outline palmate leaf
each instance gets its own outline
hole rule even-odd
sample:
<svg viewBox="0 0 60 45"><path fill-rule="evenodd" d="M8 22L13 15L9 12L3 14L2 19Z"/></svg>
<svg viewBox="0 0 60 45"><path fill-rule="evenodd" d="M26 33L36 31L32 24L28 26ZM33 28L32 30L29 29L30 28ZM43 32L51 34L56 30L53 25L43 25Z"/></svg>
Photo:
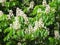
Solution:
<svg viewBox="0 0 60 45"><path fill-rule="evenodd" d="M51 37L49 37L49 45L56 45L57 44L55 39Z"/></svg>
<svg viewBox="0 0 60 45"><path fill-rule="evenodd" d="M3 33L10 32L10 28L9 27L5 29L4 31L5 32Z"/></svg>
<svg viewBox="0 0 60 45"><path fill-rule="evenodd" d="M47 14L43 14L42 19L43 17L43 21L46 27L47 26L48 26L54 23L55 19L55 17L54 13L48 13L50 14L45 15Z"/></svg>
<svg viewBox="0 0 60 45"><path fill-rule="evenodd" d="M23 30L19 30L18 32L17 30L17 36L21 38L25 37L24 36L24 31Z"/></svg>
<svg viewBox="0 0 60 45"><path fill-rule="evenodd" d="M12 40L13 39L17 40L18 36L16 34L12 36Z"/></svg>
<svg viewBox="0 0 60 45"><path fill-rule="evenodd" d="M38 32L40 31L38 29L35 33L34 31L34 37L36 38L42 35Z"/></svg>
<svg viewBox="0 0 60 45"><path fill-rule="evenodd" d="M28 13L28 12L27 8L29 7L24 7L24 11L23 9L24 13Z"/></svg>
<svg viewBox="0 0 60 45"><path fill-rule="evenodd" d="M7 20L7 15L3 14L5 15L1 15L0 17L0 21L3 21Z"/></svg>
<svg viewBox="0 0 60 45"><path fill-rule="evenodd" d="M5 7L10 8L8 7L12 7L18 4L17 3L17 2L12 1L10 2L5 2Z"/></svg>
<svg viewBox="0 0 60 45"><path fill-rule="evenodd" d="M56 7L57 6L56 1L54 1L48 4L52 7Z"/></svg>
<svg viewBox="0 0 60 45"><path fill-rule="evenodd" d="M10 36L8 35L2 40L7 41L10 39Z"/></svg>
<svg viewBox="0 0 60 45"><path fill-rule="evenodd" d="M5 29L4 32L5 33L11 32L9 31L15 32L15 30L11 27L9 27Z"/></svg>
<svg viewBox="0 0 60 45"><path fill-rule="evenodd" d="M9 8L10 6L10 2L6 2L5 4L6 5L4 6Z"/></svg>
<svg viewBox="0 0 60 45"><path fill-rule="evenodd" d="M40 33L42 38L46 38L48 35L48 31L44 29L40 29Z"/></svg>
<svg viewBox="0 0 60 45"><path fill-rule="evenodd" d="M7 28L4 32L4 33L8 33L4 39L4 41L8 41L11 37L11 39L14 37L12 36L16 34L14 33L16 33L14 29L10 28Z"/></svg>
<svg viewBox="0 0 60 45"><path fill-rule="evenodd" d="M10 3L10 7L15 7L13 6L17 5L17 2L11 1Z"/></svg>
<svg viewBox="0 0 60 45"><path fill-rule="evenodd" d="M24 23L24 18L21 16L17 17L19 18L19 22L22 23Z"/></svg>
<svg viewBox="0 0 60 45"><path fill-rule="evenodd" d="M35 39L33 34L32 33L30 34L25 34L24 38L27 40L34 40Z"/></svg>
<svg viewBox="0 0 60 45"><path fill-rule="evenodd" d="M33 9L33 15L36 15L37 13L37 11L40 7L43 12L45 9L45 7L41 5L38 5L34 7L36 8Z"/></svg>
<svg viewBox="0 0 60 45"><path fill-rule="evenodd" d="M47 37L48 35L48 31L44 29L39 29L37 30L33 33L34 39L37 38L38 38L42 39Z"/></svg>
<svg viewBox="0 0 60 45"><path fill-rule="evenodd" d="M7 43L6 41L6 45L16 45L16 42L15 42L11 40L10 39Z"/></svg>
<svg viewBox="0 0 60 45"><path fill-rule="evenodd" d="M9 22L5 21L4 21L0 23L0 28L7 28L9 24Z"/></svg>

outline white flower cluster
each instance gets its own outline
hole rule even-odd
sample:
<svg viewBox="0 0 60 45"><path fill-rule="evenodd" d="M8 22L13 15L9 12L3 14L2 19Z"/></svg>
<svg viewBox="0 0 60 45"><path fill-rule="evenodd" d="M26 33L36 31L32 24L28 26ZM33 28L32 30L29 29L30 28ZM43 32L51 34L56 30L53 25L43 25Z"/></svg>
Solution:
<svg viewBox="0 0 60 45"><path fill-rule="evenodd" d="M11 18L13 15L13 11L11 10L9 10L8 19L12 19Z"/></svg>
<svg viewBox="0 0 60 45"><path fill-rule="evenodd" d="M14 25L10 24L10 28L12 28L12 26Z"/></svg>
<svg viewBox="0 0 60 45"><path fill-rule="evenodd" d="M59 31L55 30L55 32L54 30L55 38L59 39L60 38Z"/></svg>
<svg viewBox="0 0 60 45"><path fill-rule="evenodd" d="M29 12L31 8L32 10L34 6L34 1L31 1L29 7L27 9Z"/></svg>
<svg viewBox="0 0 60 45"><path fill-rule="evenodd" d="M35 21L35 25L33 30L36 31L39 27L39 25L38 21Z"/></svg>
<svg viewBox="0 0 60 45"><path fill-rule="evenodd" d="M51 6L47 5L46 6L45 12L48 13L50 12L50 7Z"/></svg>
<svg viewBox="0 0 60 45"><path fill-rule="evenodd" d="M4 12L0 11L0 16L4 14L2 13Z"/></svg>
<svg viewBox="0 0 60 45"><path fill-rule="evenodd" d="M22 13L24 13L21 9L17 8L16 9L16 16L23 16L24 14Z"/></svg>
<svg viewBox="0 0 60 45"><path fill-rule="evenodd" d="M2 3L6 2L6 0L0 0L0 3Z"/></svg>
<svg viewBox="0 0 60 45"><path fill-rule="evenodd" d="M28 17L27 16L21 9L17 8L16 11L16 16L22 16L25 20L26 25L28 22Z"/></svg>
<svg viewBox="0 0 60 45"><path fill-rule="evenodd" d="M45 12L48 13L50 12L50 7L47 3L46 0L43 0L42 4L44 4L42 5L46 7Z"/></svg>
<svg viewBox="0 0 60 45"><path fill-rule="evenodd" d="M12 16L13 16L13 11L11 10L9 10L9 15Z"/></svg>
<svg viewBox="0 0 60 45"><path fill-rule="evenodd" d="M29 33L32 32L33 32L33 28L31 24L28 26Z"/></svg>
<svg viewBox="0 0 60 45"><path fill-rule="evenodd" d="M44 24L42 18L40 18L38 22L37 20L35 23L34 30L38 30L36 29L40 28L44 27Z"/></svg>
<svg viewBox="0 0 60 45"><path fill-rule="evenodd" d="M40 28L45 26L44 25L42 18L40 18L38 23Z"/></svg>
<svg viewBox="0 0 60 45"><path fill-rule="evenodd" d="M30 34L34 32L33 29L32 25L30 24L29 23L28 28L25 29L25 33Z"/></svg>
<svg viewBox="0 0 60 45"><path fill-rule="evenodd" d="M28 29L26 29L26 33L29 32L29 33L34 32L39 28L43 28L44 26L44 24L41 17L39 20L40 21L35 21L35 26L33 28L31 24L28 26Z"/></svg>
<svg viewBox="0 0 60 45"><path fill-rule="evenodd" d="M29 24L27 29L25 29L25 33L31 34L32 33L36 31L38 27L38 26L33 27L31 26L33 25ZM37 21L36 20L36 22L37 22ZM35 23L35 25L36 25L36 24Z"/></svg>
<svg viewBox="0 0 60 45"><path fill-rule="evenodd" d="M49 35L49 31L48 30L44 25L43 20L42 22L42 18L41 17L39 21L35 21L35 26L33 28L31 24L29 25L28 26L28 27L25 31L25 33L29 34L33 33L39 28L44 28L44 26L46 30L45 34L46 32L48 36ZM33 36L33 35L32 34L32 36Z"/></svg>
<svg viewBox="0 0 60 45"><path fill-rule="evenodd" d="M5 4L6 0L0 0L0 2L2 5L3 6L4 6L4 2Z"/></svg>
<svg viewBox="0 0 60 45"><path fill-rule="evenodd" d="M46 0L42 0L44 1L42 2L43 6L46 6L47 4Z"/></svg>
<svg viewBox="0 0 60 45"><path fill-rule="evenodd" d="M13 29L17 30L20 29L21 24L19 24L18 16L22 16L25 20L25 24L27 24L28 20L28 16L27 18L26 14L24 14L24 13L21 9L17 8L16 11L16 15L15 20L12 25ZM10 10L9 11L8 19L11 19L12 15L13 17L13 12L14 11Z"/></svg>
<svg viewBox="0 0 60 45"><path fill-rule="evenodd" d="M13 29L17 30L20 29L21 24L19 24L19 22L18 17L15 17L15 21L13 23Z"/></svg>
<svg viewBox="0 0 60 45"><path fill-rule="evenodd" d="M29 8L33 9L34 5L34 1L31 1L30 4Z"/></svg>
<svg viewBox="0 0 60 45"><path fill-rule="evenodd" d="M21 42L18 42L17 45L22 45Z"/></svg>

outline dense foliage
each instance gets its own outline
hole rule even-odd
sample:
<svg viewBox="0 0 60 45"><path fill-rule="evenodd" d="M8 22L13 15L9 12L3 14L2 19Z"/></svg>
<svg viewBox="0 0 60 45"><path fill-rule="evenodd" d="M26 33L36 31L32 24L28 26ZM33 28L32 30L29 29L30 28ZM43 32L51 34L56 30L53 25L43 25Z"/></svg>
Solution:
<svg viewBox="0 0 60 45"><path fill-rule="evenodd" d="M60 45L60 0L1 0L0 3L0 45Z"/></svg>

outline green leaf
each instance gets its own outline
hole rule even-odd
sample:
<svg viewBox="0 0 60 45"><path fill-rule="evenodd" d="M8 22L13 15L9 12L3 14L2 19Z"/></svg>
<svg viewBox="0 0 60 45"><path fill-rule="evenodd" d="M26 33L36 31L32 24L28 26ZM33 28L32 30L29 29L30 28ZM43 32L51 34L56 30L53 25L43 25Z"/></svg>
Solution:
<svg viewBox="0 0 60 45"><path fill-rule="evenodd" d="M5 15L0 16L0 21L4 21L7 20L7 15L3 14Z"/></svg>
<svg viewBox="0 0 60 45"><path fill-rule="evenodd" d="M10 5L10 2L6 2L5 5L7 7L11 6Z"/></svg>
<svg viewBox="0 0 60 45"><path fill-rule="evenodd" d="M0 29L0 32L2 32L2 29Z"/></svg>
<svg viewBox="0 0 60 45"><path fill-rule="evenodd" d="M24 37L24 33L23 30L19 30L18 32L17 30L17 36L22 37Z"/></svg>

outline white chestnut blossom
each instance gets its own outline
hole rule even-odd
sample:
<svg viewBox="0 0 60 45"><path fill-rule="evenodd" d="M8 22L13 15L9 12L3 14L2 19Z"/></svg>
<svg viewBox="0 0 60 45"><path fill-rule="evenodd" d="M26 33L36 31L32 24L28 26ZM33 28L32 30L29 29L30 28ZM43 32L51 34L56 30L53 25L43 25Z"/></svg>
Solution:
<svg viewBox="0 0 60 45"><path fill-rule="evenodd" d="M50 12L50 7L51 6L47 5L46 6L45 12L48 13Z"/></svg>
<svg viewBox="0 0 60 45"><path fill-rule="evenodd" d="M2 5L3 6L4 6L4 2L5 4L6 0L0 0L0 2Z"/></svg>
<svg viewBox="0 0 60 45"><path fill-rule="evenodd" d="M20 29L21 24L19 24L19 22L18 17L15 17L15 21L13 23L13 29L17 30Z"/></svg>
<svg viewBox="0 0 60 45"><path fill-rule="evenodd" d="M13 24L10 24L10 28L14 27L13 26Z"/></svg>
<svg viewBox="0 0 60 45"><path fill-rule="evenodd" d="M27 16L22 18L26 19L25 20L25 24L29 23L28 18Z"/></svg>
<svg viewBox="0 0 60 45"><path fill-rule="evenodd" d="M33 30L36 31L39 27L39 25L38 21L35 21L35 25Z"/></svg>
<svg viewBox="0 0 60 45"><path fill-rule="evenodd" d="M28 34L29 32L28 28L25 29L25 34Z"/></svg>
<svg viewBox="0 0 60 45"><path fill-rule="evenodd" d="M47 4L46 0L42 0L44 1L42 2L43 6L46 6Z"/></svg>
<svg viewBox="0 0 60 45"><path fill-rule="evenodd" d="M28 17L27 16L21 9L17 8L16 11L16 16L22 16L24 18L26 25L28 22Z"/></svg>
<svg viewBox="0 0 60 45"><path fill-rule="evenodd" d="M30 24L29 23L28 28L25 29L25 33L29 34L34 33L35 30L34 29L32 25ZM33 35L32 36L33 38Z"/></svg>
<svg viewBox="0 0 60 45"><path fill-rule="evenodd" d="M22 45L21 42L18 42L17 45Z"/></svg>
<svg viewBox="0 0 60 45"><path fill-rule="evenodd" d="M40 28L45 26L44 25L42 18L40 18L38 23Z"/></svg>
<svg viewBox="0 0 60 45"><path fill-rule="evenodd" d="M34 5L34 1L31 1L30 4L29 9L33 9Z"/></svg>
<svg viewBox="0 0 60 45"><path fill-rule="evenodd" d="M56 40L57 39L59 39L60 38L59 31L55 30L54 32Z"/></svg>
<svg viewBox="0 0 60 45"><path fill-rule="evenodd" d="M9 15L12 16L13 16L13 11L11 10L9 10Z"/></svg>
<svg viewBox="0 0 60 45"><path fill-rule="evenodd" d="M7 15L9 20L10 18L11 20L11 18L13 15L13 11L11 10L9 10L9 14Z"/></svg>
<svg viewBox="0 0 60 45"><path fill-rule="evenodd" d="M43 28L44 26L44 24L42 18L40 18L38 22L37 20L35 23L34 30L33 28L34 31L38 29L39 28Z"/></svg>
<svg viewBox="0 0 60 45"><path fill-rule="evenodd" d="M26 15L21 9L17 8L16 11L16 16L19 16L26 17Z"/></svg>
<svg viewBox="0 0 60 45"><path fill-rule="evenodd" d="M28 33L33 32L33 28L31 24L28 26L29 31L30 32Z"/></svg>
<svg viewBox="0 0 60 45"><path fill-rule="evenodd" d="M25 29L25 33L29 34L32 33L33 33L33 28L31 24L30 25L29 23L28 28Z"/></svg>
<svg viewBox="0 0 60 45"><path fill-rule="evenodd" d="M0 0L0 3L2 3L6 2L6 0Z"/></svg>
<svg viewBox="0 0 60 45"><path fill-rule="evenodd" d="M3 15L3 13L4 12L0 11L0 15Z"/></svg>
<svg viewBox="0 0 60 45"><path fill-rule="evenodd" d="M8 19L11 19L10 15L7 15Z"/></svg>
<svg viewBox="0 0 60 45"><path fill-rule="evenodd" d="M10 24L10 27L12 27L12 24Z"/></svg>
<svg viewBox="0 0 60 45"><path fill-rule="evenodd" d="M16 12L16 16L22 16L24 12L20 9L17 7Z"/></svg>

